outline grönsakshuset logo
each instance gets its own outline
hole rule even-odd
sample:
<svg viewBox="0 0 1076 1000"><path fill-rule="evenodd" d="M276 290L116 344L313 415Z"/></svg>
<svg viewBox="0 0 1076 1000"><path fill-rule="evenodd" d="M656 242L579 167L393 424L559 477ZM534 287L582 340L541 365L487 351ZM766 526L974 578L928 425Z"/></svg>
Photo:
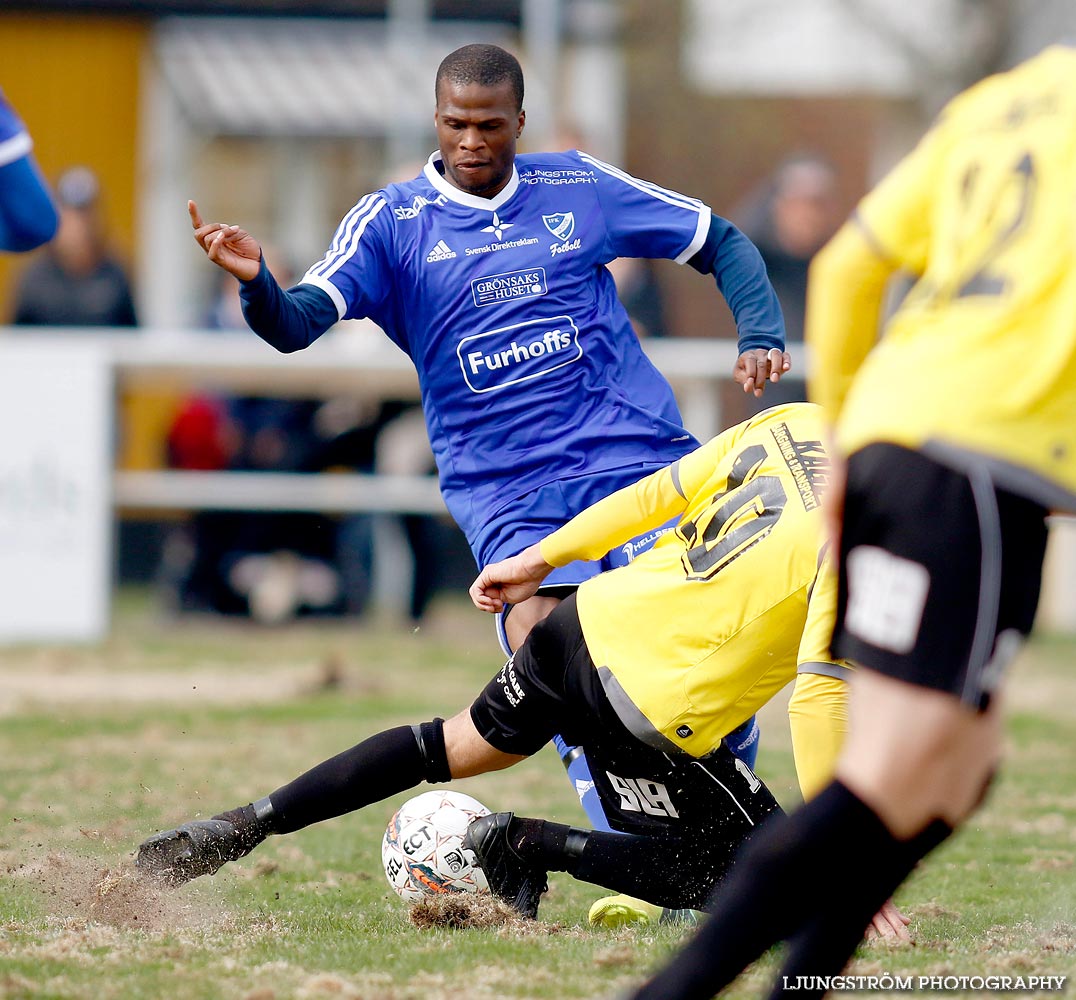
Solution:
<svg viewBox="0 0 1076 1000"><path fill-rule="evenodd" d="M523 298L532 298L546 294L548 290L545 268L540 267L500 273L475 279L470 283L474 303L476 308Z"/></svg>

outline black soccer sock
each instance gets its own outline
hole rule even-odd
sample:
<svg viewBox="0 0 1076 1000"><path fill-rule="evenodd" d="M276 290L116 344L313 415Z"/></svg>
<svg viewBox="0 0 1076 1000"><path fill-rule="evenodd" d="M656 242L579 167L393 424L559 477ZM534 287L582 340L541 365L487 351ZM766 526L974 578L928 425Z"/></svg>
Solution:
<svg viewBox="0 0 1076 1000"><path fill-rule="evenodd" d="M691 839L676 835L658 836L638 836L592 830L583 830L547 821L515 817L508 829L509 843L520 858L546 871L563 871L582 881L634 896L671 909L703 908L716 880L725 874L732 861L733 848L715 843L713 837Z"/></svg>
<svg viewBox="0 0 1076 1000"><path fill-rule="evenodd" d="M713 915L676 959L636 993L636 1000L693 1000L712 997L775 942L795 936L809 928L824 900L834 909L847 904L868 912L857 930L862 934L869 919L912 868L914 848L895 839L875 812L837 780L802 808L787 816L775 816L754 836L726 880L720 883L709 908Z"/></svg>
<svg viewBox="0 0 1076 1000"><path fill-rule="evenodd" d="M770 1000L794 995L797 999L823 996L825 979L839 974L858 945L871 919L922 858L939 845L952 833L952 827L938 819L909 841L892 840L893 861L890 865L874 866L874 871L863 872L852 881L860 891L828 895L820 900L816 913L803 930L793 939L770 996ZM874 886L863 886L863 880L874 881Z"/></svg>
<svg viewBox="0 0 1076 1000"><path fill-rule="evenodd" d="M273 833L286 834L315 823L350 812L419 784L426 777L426 764L411 726L404 726L384 731L325 761L270 794L272 810L266 821Z"/></svg>

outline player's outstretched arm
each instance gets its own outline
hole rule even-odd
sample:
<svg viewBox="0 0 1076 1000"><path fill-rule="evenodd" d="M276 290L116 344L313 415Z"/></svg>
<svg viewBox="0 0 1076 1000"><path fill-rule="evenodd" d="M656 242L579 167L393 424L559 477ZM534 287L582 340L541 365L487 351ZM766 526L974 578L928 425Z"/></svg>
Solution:
<svg viewBox="0 0 1076 1000"><path fill-rule="evenodd" d="M472 584L469 593L474 604L481 610L498 614L506 604L518 604L534 595L541 583L554 568L541 555L540 544L536 543L515 556L486 566Z"/></svg>
<svg viewBox="0 0 1076 1000"><path fill-rule="evenodd" d="M775 383L779 381L780 377L792 368L790 354L777 348L768 349L758 348L748 350L742 353L737 360L733 373L734 380L742 386L744 393L751 392L756 398L762 395L767 381Z"/></svg>
<svg viewBox="0 0 1076 1000"><path fill-rule="evenodd" d="M261 247L248 232L237 226L218 223L204 223L194 200L188 200L188 210L194 231L195 240L210 260L242 281L251 281L259 274L261 260Z"/></svg>

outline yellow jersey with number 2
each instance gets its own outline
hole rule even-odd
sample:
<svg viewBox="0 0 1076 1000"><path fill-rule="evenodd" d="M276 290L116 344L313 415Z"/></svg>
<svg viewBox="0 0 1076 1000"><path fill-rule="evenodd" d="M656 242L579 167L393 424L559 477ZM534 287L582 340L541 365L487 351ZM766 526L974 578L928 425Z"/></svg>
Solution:
<svg viewBox="0 0 1076 1000"><path fill-rule="evenodd" d="M845 454L879 440L919 449L958 468L986 464L998 484L1056 507L1076 509L1076 48L1055 45L1011 71L988 78L952 100L922 142L862 202L855 216L817 257L811 271L807 336L812 358L811 394L837 422L837 442ZM913 273L919 279L885 326L881 341L874 347L884 280L897 267Z"/></svg>
<svg viewBox="0 0 1076 1000"><path fill-rule="evenodd" d="M831 659L828 650L835 611L836 583L830 560L825 557L822 499L830 464L822 444L823 420L818 406L802 403L771 408L721 434L676 463L593 505L541 542L542 556L555 567L579 558L594 559L633 536L679 518L677 526L629 564L584 582L577 593L578 613L586 644L617 714L637 737L653 745L704 756L797 676L797 669L818 679L804 681L824 719L807 722L811 705L800 719L813 733L795 747L802 788L810 791L828 772L844 731L843 681L848 667Z"/></svg>

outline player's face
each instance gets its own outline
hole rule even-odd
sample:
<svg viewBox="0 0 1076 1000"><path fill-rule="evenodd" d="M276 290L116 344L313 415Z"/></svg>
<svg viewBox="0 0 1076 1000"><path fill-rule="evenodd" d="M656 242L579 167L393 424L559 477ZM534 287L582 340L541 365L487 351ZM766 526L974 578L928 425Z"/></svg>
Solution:
<svg viewBox="0 0 1076 1000"><path fill-rule="evenodd" d="M525 113L517 108L510 83L506 80L492 87L475 84L457 85L444 80L439 88L435 122L447 180L462 191L481 197L492 198L504 188L510 177L518 139L525 121Z"/></svg>

